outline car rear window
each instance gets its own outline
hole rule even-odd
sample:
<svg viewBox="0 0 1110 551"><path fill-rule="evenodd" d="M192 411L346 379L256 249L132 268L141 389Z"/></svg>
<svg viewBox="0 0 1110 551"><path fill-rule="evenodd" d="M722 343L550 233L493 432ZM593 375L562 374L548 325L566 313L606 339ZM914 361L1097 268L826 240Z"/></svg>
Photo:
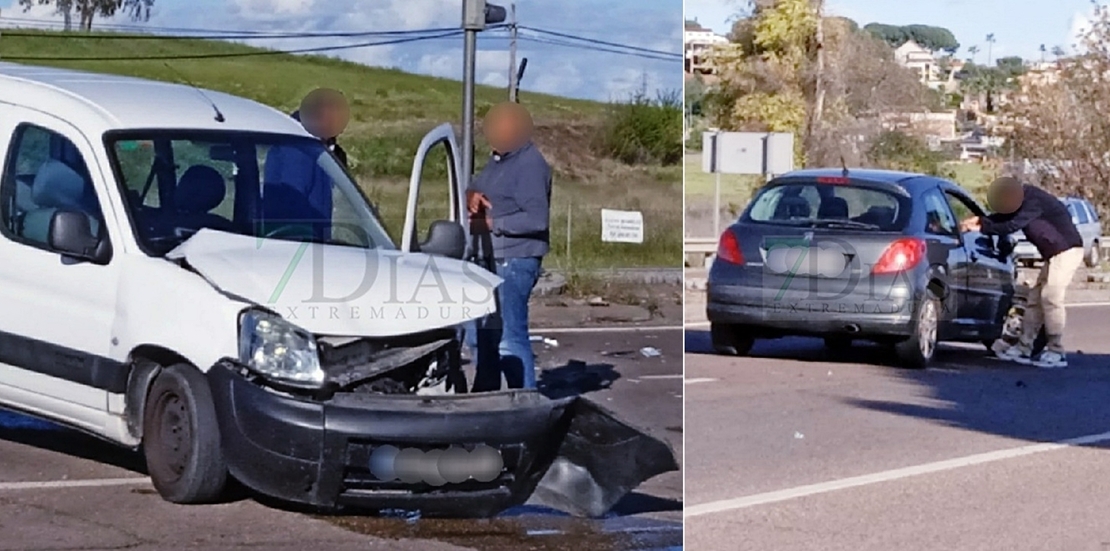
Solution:
<svg viewBox="0 0 1110 551"><path fill-rule="evenodd" d="M831 224L854 225L882 231L900 231L904 229L909 218L908 199L884 190L851 184L829 183L814 181L803 181L771 185L762 189L754 199L745 215L745 221L786 225L812 225Z"/></svg>

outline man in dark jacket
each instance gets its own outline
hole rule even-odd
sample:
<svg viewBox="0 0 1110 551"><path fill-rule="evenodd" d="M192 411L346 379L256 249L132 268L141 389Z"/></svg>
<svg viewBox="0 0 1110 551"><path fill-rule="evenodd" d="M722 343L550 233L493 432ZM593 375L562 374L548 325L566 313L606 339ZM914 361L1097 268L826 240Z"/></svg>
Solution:
<svg viewBox="0 0 1110 551"><path fill-rule="evenodd" d="M1018 344L1012 347L994 350L999 357L1025 364L1031 363L1044 368L1061 368L1067 366L1063 338L1066 320L1065 298L1066 290L1083 260L1082 239L1065 205L1055 197L1039 188L1023 184L1015 178L1003 177L992 183L988 195L988 201L995 214L985 217L971 217L960 224L964 231L980 231L985 234L1005 236L1021 230L1045 260L1035 284L1030 291L1023 319L1022 335ZM1047 337L1046 349L1035 361L1031 357L1033 343L1043 326Z"/></svg>
<svg viewBox="0 0 1110 551"><path fill-rule="evenodd" d="M549 165L531 140L533 122L527 110L517 103L502 103L491 108L484 121L483 130L493 151L489 161L467 191L468 208L472 221L471 228L503 282L497 291L498 313L480 323L474 391L488 391L500 389L502 373L510 388L532 388L536 387L535 362L529 336L528 301L539 276L542 260L549 250L549 227L552 174Z"/></svg>
<svg viewBox="0 0 1110 551"><path fill-rule="evenodd" d="M281 145L272 148L267 152L263 178L263 211L266 219L287 224L296 223L309 226L317 239L326 240L330 238L333 206L333 180L319 163L319 152L299 146ZM342 93L329 89L317 89L308 94L292 117L300 122L309 133L320 139L342 165L347 165L347 153L337 144L337 138L345 129L349 119L349 107Z"/></svg>
<svg viewBox="0 0 1110 551"><path fill-rule="evenodd" d="M320 88L309 93L302 101L299 109L293 113L292 117L302 123L306 130L323 141L345 168L349 168L347 154L337 141L349 122L350 110L347 100L341 92L332 89Z"/></svg>

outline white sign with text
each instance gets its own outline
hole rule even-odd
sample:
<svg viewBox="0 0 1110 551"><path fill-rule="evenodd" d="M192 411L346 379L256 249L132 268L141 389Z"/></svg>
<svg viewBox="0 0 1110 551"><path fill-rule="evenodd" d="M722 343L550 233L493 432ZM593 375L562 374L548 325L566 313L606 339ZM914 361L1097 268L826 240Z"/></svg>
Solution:
<svg viewBox="0 0 1110 551"><path fill-rule="evenodd" d="M609 242L635 243L642 244L644 240L644 225L642 212L636 211L625 211L606 209L601 209L602 221L602 242Z"/></svg>

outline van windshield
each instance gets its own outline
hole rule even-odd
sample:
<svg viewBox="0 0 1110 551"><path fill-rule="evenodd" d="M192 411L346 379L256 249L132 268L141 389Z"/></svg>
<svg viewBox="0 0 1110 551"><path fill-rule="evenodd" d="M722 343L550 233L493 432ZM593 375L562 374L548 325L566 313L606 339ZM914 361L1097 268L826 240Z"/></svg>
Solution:
<svg viewBox="0 0 1110 551"><path fill-rule="evenodd" d="M256 237L314 242L368 248L395 249L396 247L360 189L321 142L306 137L248 132L160 130L113 132L105 140L137 238L148 254L163 256L203 228Z"/></svg>

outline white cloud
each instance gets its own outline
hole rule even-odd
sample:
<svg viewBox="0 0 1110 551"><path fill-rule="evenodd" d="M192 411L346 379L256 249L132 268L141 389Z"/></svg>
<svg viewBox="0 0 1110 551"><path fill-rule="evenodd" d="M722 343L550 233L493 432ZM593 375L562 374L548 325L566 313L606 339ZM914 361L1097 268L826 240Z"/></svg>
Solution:
<svg viewBox="0 0 1110 551"><path fill-rule="evenodd" d="M340 32L414 30L436 28L458 28L460 15L459 0L192 0L187 2L158 0L148 26L184 28L292 32ZM604 101L640 89L644 72L649 73L649 88L676 89L682 87L680 61L665 62L604 52L598 47L573 48L524 40L519 44L518 61L526 57L529 63L521 89ZM675 53L682 51L681 0L666 0L649 3L638 0L515 0L522 25L631 46ZM442 39L337 51L330 55L373 66L389 67L446 78L460 79L462 74L461 36ZM478 83L504 87L508 74L508 43L503 30L480 35L476 76ZM318 38L247 41L258 46L286 49L296 49L385 40L381 37L361 38ZM14 6L10 9L22 18L60 22L52 7L36 6L26 13ZM134 24L123 18L96 21L95 25ZM566 43L568 39L542 36L546 39ZM0 0L0 5L15 4L17 0Z"/></svg>

